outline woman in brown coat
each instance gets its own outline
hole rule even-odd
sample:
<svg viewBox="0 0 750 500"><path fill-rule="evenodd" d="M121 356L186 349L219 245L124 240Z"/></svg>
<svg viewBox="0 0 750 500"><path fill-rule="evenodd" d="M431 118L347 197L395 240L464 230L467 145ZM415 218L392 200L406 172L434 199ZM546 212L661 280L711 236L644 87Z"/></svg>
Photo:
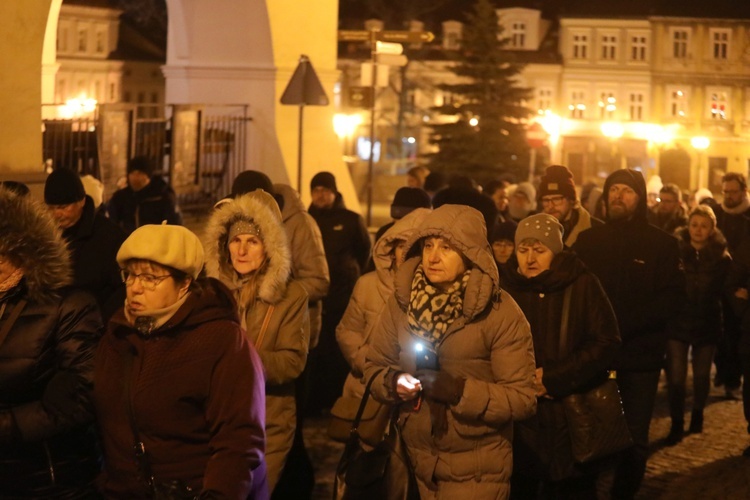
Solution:
<svg viewBox="0 0 750 500"><path fill-rule="evenodd" d="M218 278L233 290L239 310L240 318L249 340L258 350L266 375L266 457L270 492L274 488L284 467L294 437L296 422L296 407L294 395L294 382L306 365L309 342L308 294L299 283L291 279L291 262L290 251L279 208L272 196L261 190L256 190L222 204L213 212L206 231L207 274Z"/></svg>
<svg viewBox="0 0 750 500"><path fill-rule="evenodd" d="M372 335L365 368L365 379L376 375L372 390L377 399L398 404L403 435L415 472L422 499L445 498L503 499L508 497L512 462L512 422L532 415L536 408L533 345L528 323L512 298L499 289L497 270L487 239L483 216L476 210L467 206L443 205L428 216L407 243L407 259L397 272L394 293ZM435 353L437 360L431 368L417 365L417 346Z"/></svg>

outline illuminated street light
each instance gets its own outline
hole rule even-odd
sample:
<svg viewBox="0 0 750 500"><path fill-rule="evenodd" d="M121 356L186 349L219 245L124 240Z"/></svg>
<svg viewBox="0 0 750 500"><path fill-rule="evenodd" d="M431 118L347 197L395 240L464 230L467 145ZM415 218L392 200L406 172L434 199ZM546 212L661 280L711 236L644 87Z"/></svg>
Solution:
<svg viewBox="0 0 750 500"><path fill-rule="evenodd" d="M358 114L353 114L351 115L338 113L333 116L333 127L335 132L340 139L350 138L354 133L362 122L362 117Z"/></svg>
<svg viewBox="0 0 750 500"><path fill-rule="evenodd" d="M614 122L604 122L600 126L602 134L606 137L610 139L618 139L623 136L624 132L624 128L620 123Z"/></svg>
<svg viewBox="0 0 750 500"><path fill-rule="evenodd" d="M692 147L696 150L697 158L697 175L698 179L697 184L699 189L706 187L704 181L705 176L704 175L702 161L702 152L706 150L710 145L710 138L703 136L695 136L690 140Z"/></svg>
<svg viewBox="0 0 750 500"><path fill-rule="evenodd" d="M697 136L692 138L691 139L691 144L694 149L701 151L707 149L710 145L710 138L703 136Z"/></svg>
<svg viewBox="0 0 750 500"><path fill-rule="evenodd" d="M470 117L469 123L472 127L476 127L478 125L479 121L480 120L476 117L472 117L471 119Z"/></svg>
<svg viewBox="0 0 750 500"><path fill-rule="evenodd" d="M86 97L84 93L79 96L80 97L67 100L65 104L60 106L59 113L61 117L66 119L79 118L92 113L96 110L98 102L96 99Z"/></svg>

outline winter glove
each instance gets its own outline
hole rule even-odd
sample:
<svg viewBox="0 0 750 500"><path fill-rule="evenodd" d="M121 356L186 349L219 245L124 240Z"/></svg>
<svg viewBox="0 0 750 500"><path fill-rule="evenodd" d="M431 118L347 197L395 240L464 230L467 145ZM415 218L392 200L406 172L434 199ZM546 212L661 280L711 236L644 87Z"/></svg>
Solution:
<svg viewBox="0 0 750 500"><path fill-rule="evenodd" d="M458 404L463 394L466 379L455 377L443 370L438 371L432 370L420 370L416 372L415 376L420 380L425 397L429 400L436 401L452 405Z"/></svg>

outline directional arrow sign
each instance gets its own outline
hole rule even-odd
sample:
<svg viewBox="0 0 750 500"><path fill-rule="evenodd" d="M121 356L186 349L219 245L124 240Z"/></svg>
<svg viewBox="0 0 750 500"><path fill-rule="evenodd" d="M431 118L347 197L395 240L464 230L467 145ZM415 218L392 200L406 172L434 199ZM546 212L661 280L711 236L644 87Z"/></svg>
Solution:
<svg viewBox="0 0 750 500"><path fill-rule="evenodd" d="M379 33L377 38L380 40L389 42L412 43L426 42L428 43L434 40L435 36L432 32L418 31L384 31Z"/></svg>
<svg viewBox="0 0 750 500"><path fill-rule="evenodd" d="M388 42L409 43L432 42L435 37L432 32L424 31L377 31L375 36L376 40ZM339 41L371 41L371 32L366 30L341 30L337 32Z"/></svg>

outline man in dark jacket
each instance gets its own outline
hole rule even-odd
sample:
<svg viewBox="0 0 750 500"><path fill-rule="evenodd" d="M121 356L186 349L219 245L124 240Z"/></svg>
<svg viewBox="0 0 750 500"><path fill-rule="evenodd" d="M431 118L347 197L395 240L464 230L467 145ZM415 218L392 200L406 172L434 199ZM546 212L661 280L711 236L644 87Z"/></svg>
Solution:
<svg viewBox="0 0 750 500"><path fill-rule="evenodd" d="M722 182L723 202L716 208L717 226L726 237L729 253L735 259L739 249L750 234L750 197L748 197L746 177L742 173L731 172L723 175ZM715 385L724 385L727 398L734 399L741 384L741 365L738 353L738 345L741 334L740 320L733 312L730 304L726 299L724 303L725 313L724 337L717 347L714 362L716 366L716 372Z"/></svg>
<svg viewBox="0 0 750 500"><path fill-rule="evenodd" d="M642 482L647 460L649 427L655 400L660 372L663 366L666 346L666 326L678 313L686 300L685 278L680 261L677 240L647 222L646 185L641 172L624 168L611 173L604 185L603 194L607 208L606 224L582 232L573 248L584 262L599 278L615 310L622 340L622 347L615 364L626 417L635 446L624 455L616 471L612 489L613 498L633 498Z"/></svg>
<svg viewBox="0 0 750 500"><path fill-rule="evenodd" d="M679 229L688 225L688 218L686 212L681 203L681 193L678 185L672 183L668 183L663 185L659 192L659 203L648 212L648 221L668 233L672 235Z"/></svg>
<svg viewBox="0 0 750 500"><path fill-rule="evenodd" d="M591 216L581 205L578 199L572 172L566 167L562 165L552 165L546 168L545 174L541 177L537 192L538 207L545 213L554 216L563 227L564 235L564 244L570 247L574 245L580 233L592 227L602 225L602 221Z"/></svg>
<svg viewBox="0 0 750 500"><path fill-rule="evenodd" d="M177 207L174 190L158 175L153 175L153 167L150 159L146 157L134 157L127 162L127 174L128 186L115 192L108 205L110 219L122 228L127 236L140 226L148 224L161 224L164 220L169 224L182 225L182 217Z"/></svg>
<svg viewBox="0 0 750 500"><path fill-rule="evenodd" d="M371 244L367 228L361 216L345 207L341 194L337 190L335 177L330 172L320 172L314 176L311 182L312 203L308 211L320 228L330 275L330 286L328 294L323 301L322 326L318 348L311 352L309 360L312 381L321 389L308 404L311 413L331 407L340 393L349 369L348 365L340 350L335 337L335 330L347 306L355 284L369 257Z"/></svg>
<svg viewBox="0 0 750 500"><path fill-rule="evenodd" d="M82 182L77 173L68 169L61 168L52 172L46 180L44 194L45 202L59 226L71 252L74 277L74 286L91 293L97 300L105 323L118 308L122 306L125 298L125 290L120 277L120 271L115 259L117 252L125 237L121 229L95 209L93 199L85 193Z"/></svg>

